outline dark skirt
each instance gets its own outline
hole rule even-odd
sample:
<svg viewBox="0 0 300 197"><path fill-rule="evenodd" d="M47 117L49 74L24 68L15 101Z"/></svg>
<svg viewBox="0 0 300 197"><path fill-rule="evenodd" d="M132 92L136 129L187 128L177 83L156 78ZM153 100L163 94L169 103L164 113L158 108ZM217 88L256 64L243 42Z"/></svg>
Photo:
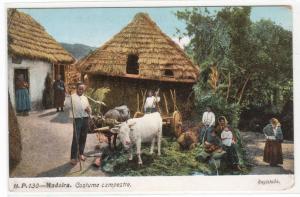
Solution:
<svg viewBox="0 0 300 197"><path fill-rule="evenodd" d="M65 93L64 91L60 91L56 90L55 92L54 90L54 106L55 108L64 107Z"/></svg>
<svg viewBox="0 0 300 197"><path fill-rule="evenodd" d="M236 149L234 145L229 146L225 146L224 144L223 148L226 152L228 162L232 165L238 165L239 163L239 159Z"/></svg>
<svg viewBox="0 0 300 197"><path fill-rule="evenodd" d="M283 164L282 147L280 142L276 140L267 140L265 144L264 152L263 161L270 164L271 165Z"/></svg>
<svg viewBox="0 0 300 197"><path fill-rule="evenodd" d="M29 95L28 89L27 88L23 88L21 89L17 89L16 92L16 108L17 112L27 112L31 109L31 105Z"/></svg>

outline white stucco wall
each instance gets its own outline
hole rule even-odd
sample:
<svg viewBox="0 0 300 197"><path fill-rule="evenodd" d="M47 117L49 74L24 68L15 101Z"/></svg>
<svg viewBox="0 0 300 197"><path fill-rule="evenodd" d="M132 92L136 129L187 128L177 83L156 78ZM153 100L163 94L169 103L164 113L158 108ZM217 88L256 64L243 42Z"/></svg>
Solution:
<svg viewBox="0 0 300 197"><path fill-rule="evenodd" d="M34 60L24 59L22 60L21 64L16 64L12 63L12 59L9 55L8 62L8 82L9 94L10 94L13 106L15 107L15 103L14 70L17 69L28 69L29 81L29 90L31 101L32 106L32 110L40 109L42 106L42 99L44 87L45 78L46 78L48 72L52 74L52 66L50 63L38 60Z"/></svg>

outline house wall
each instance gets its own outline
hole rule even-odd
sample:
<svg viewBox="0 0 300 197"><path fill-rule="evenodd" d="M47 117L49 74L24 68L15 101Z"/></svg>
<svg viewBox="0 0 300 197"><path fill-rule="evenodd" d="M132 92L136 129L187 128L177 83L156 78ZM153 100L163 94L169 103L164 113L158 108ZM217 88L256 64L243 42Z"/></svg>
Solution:
<svg viewBox="0 0 300 197"><path fill-rule="evenodd" d="M42 109L42 101L44 86L45 79L47 75L47 72L52 73L52 64L44 61L36 60L23 59L21 63L20 64L16 64L12 62L12 60L11 56L9 56L8 61L8 84L9 92L12 100L12 104L15 108L15 97L14 70L17 69L28 69L29 81L29 90L32 107L32 110Z"/></svg>
<svg viewBox="0 0 300 197"><path fill-rule="evenodd" d="M166 107L163 96L163 93L165 93L167 100L169 112L171 114L174 110L173 106L173 101L170 94L170 89L176 89L176 100L177 106L182 115L188 117L194 107L193 104L193 99L192 88L193 84L180 83L168 82L163 82L151 80L132 79L128 78L116 77L112 77L100 75L89 75L89 86L95 88L109 88L110 92L106 96L104 101L107 105L106 111L107 110L123 104L127 105L131 111L132 116L137 110L137 93L141 94L140 95L140 107L142 103L141 90L152 90L156 91L159 87L161 100L160 105L163 115L166 115Z"/></svg>

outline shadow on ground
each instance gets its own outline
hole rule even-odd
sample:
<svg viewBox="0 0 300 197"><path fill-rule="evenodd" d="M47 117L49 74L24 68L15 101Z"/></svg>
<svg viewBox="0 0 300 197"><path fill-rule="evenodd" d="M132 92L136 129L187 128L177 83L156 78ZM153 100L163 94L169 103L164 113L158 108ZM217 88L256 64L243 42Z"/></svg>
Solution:
<svg viewBox="0 0 300 197"><path fill-rule="evenodd" d="M263 175L276 174L292 174L294 173L290 170L287 170L285 169L281 166L271 167L268 165L264 165L259 166L256 166L251 169L250 175L258 175L265 174Z"/></svg>
<svg viewBox="0 0 300 197"><path fill-rule="evenodd" d="M58 113L57 114L54 118L53 117L50 121L50 122L61 123L68 123L72 122L72 119L65 113L60 113L62 112Z"/></svg>
<svg viewBox="0 0 300 197"><path fill-rule="evenodd" d="M39 115L38 117L42 118L47 116L51 116L57 113L56 111L49 111L49 112Z"/></svg>
<svg viewBox="0 0 300 197"><path fill-rule="evenodd" d="M68 162L62 165L47 171L41 173L36 176L38 177L62 177L66 176L67 172L68 174L74 166L73 166Z"/></svg>

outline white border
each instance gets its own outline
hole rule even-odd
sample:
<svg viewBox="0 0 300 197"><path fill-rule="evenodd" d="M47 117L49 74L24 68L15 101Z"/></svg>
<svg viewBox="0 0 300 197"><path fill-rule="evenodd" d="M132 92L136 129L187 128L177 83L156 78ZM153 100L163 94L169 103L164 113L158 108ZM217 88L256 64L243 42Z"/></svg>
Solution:
<svg viewBox="0 0 300 197"><path fill-rule="evenodd" d="M272 187L264 188L259 187L254 184L258 178L267 179L277 177L281 180L291 180L293 176L289 175L276 175L272 176L256 175L255 176L249 175L238 176L200 177L126 177L125 179L131 182L137 187L135 191L130 191L130 193L140 194L146 192L150 192L155 194L159 193L163 194L176 192L177 194L186 193L192 194L199 193L220 193L224 192L239 193L258 193L262 194L271 193L300 193L298 168L299 162L298 153L299 143L298 145L299 135L297 132L300 128L297 121L299 116L299 81L297 75L300 73L298 64L300 55L299 47L300 47L299 41L300 29L299 21L300 15L300 0L294 0L226 0L176 1L99 1L73 2L69 0L62 2L51 0L44 2L33 0L30 2L19 2L15 0L4 0L5 4L1 3L1 20L2 24L0 29L1 37L1 62L0 67L1 71L0 80L2 80L0 84L5 93L0 95L4 110L1 110L1 120L2 130L0 140L0 145L5 145L0 148L2 158L8 158L8 136L6 132L8 128L7 121L7 88L7 67L2 65L7 65L7 47L2 43L6 43L6 13L5 8L11 7L15 7L19 8L24 7L39 8L50 7L54 8L63 7L144 7L195 6L238 6L242 5L257 6L287 5L292 6L293 12L293 23L294 77L294 117L295 121L294 129L295 141L294 139L295 175L296 178L294 187L291 188L294 182L290 182L281 189L286 188L286 190L277 191L277 189ZM0 187L5 192L1 194L7 194L8 184L7 185L8 173L8 160L0 163L5 163L5 167L1 170L6 175L1 177ZM80 180L99 181L118 181L124 178L116 177L91 177L85 178L80 177ZM78 178L63 177L58 180L74 181L78 180ZM11 193L9 195L24 196L25 193ZM110 191L100 192L124 193L129 191ZM39 181L53 180L58 178L43 178ZM28 178L27 181L36 181L40 178ZM75 195L83 195L73 190L70 194ZM47 193L26 193L28 195L33 194L37 195L40 194L44 195ZM227 183L233 187L226 186L227 189L221 187ZM202 186L207 186L210 190L204 191ZM55 195L61 196L67 193L55 193ZM13 178L12 182L22 180ZM88 193L92 195L97 193Z"/></svg>

